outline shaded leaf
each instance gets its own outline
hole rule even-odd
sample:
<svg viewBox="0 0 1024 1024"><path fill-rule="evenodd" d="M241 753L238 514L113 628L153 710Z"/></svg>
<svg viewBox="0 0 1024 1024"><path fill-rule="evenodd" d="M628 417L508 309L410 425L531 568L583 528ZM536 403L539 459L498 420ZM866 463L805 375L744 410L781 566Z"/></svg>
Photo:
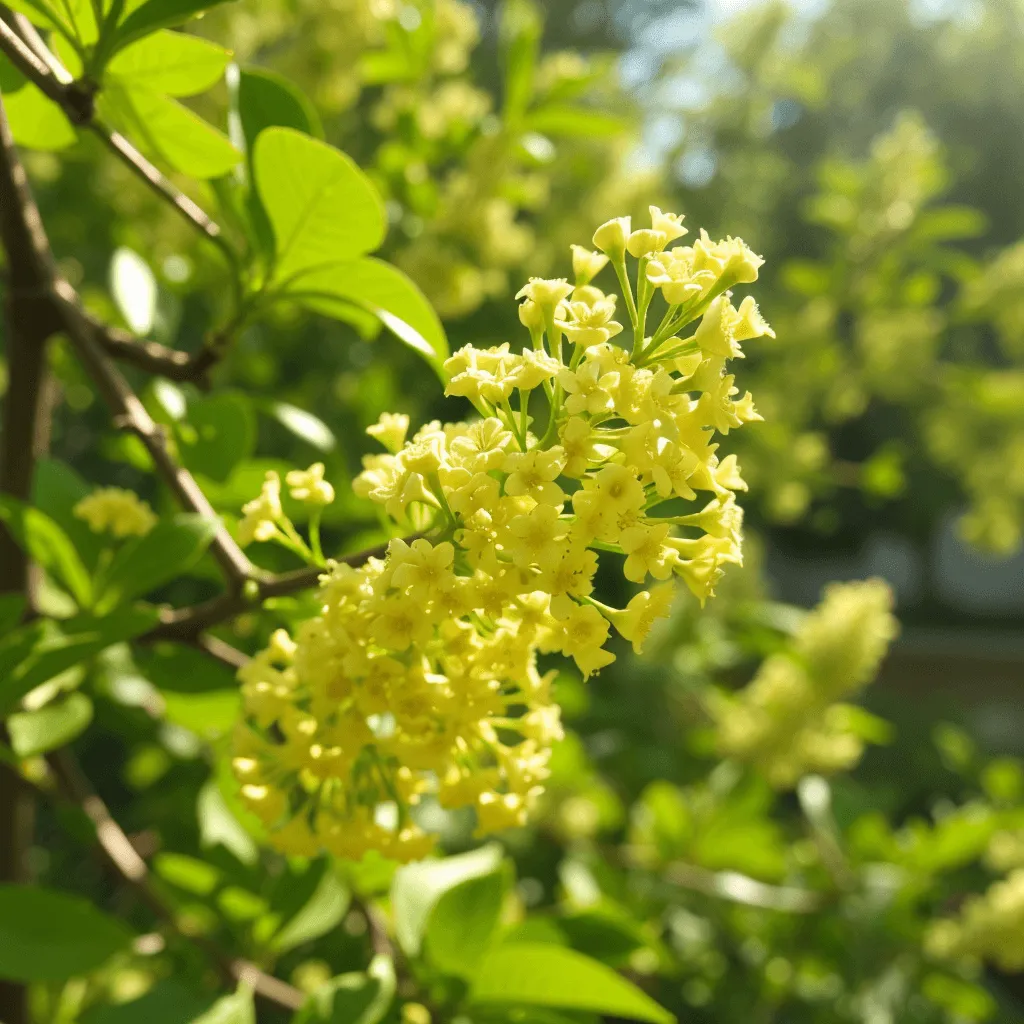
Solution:
<svg viewBox="0 0 1024 1024"><path fill-rule="evenodd" d="M9 496L0 496L0 518L18 544L35 561L62 582L80 605L88 605L92 597L92 581L76 550L63 530L49 516L37 509L26 505Z"/></svg>
<svg viewBox="0 0 1024 1024"><path fill-rule="evenodd" d="M303 92L286 78L274 72L259 67L241 67L238 73L236 88L236 106L247 151L251 153L257 138L265 129L272 127L286 127L316 138L323 138L324 132L318 113Z"/></svg>
<svg viewBox="0 0 1024 1024"><path fill-rule="evenodd" d="M102 604L107 608L147 593L184 573L195 564L211 543L217 528L216 520L189 513L181 513L168 520L162 520L146 535L127 542L118 549L102 581Z"/></svg>
<svg viewBox="0 0 1024 1024"><path fill-rule="evenodd" d="M240 989L237 993L220 999L206 1012L199 1017L195 1018L192 1024L256 1024L256 1016L252 993L246 989Z"/></svg>
<svg viewBox="0 0 1024 1024"><path fill-rule="evenodd" d="M339 976L313 994L305 1006L292 1020L292 1024L379 1024L387 1012L395 996L396 982L393 965L386 957L376 956L365 974L355 972Z"/></svg>
<svg viewBox="0 0 1024 1024"><path fill-rule="evenodd" d="M114 954L128 948L132 935L120 922L100 912L89 902L76 896L34 886L0 885L0 977L21 982L40 981L60 981L96 969Z"/></svg>
<svg viewBox="0 0 1024 1024"><path fill-rule="evenodd" d="M180 457L188 469L221 482L225 481L238 462L251 457L256 441L256 424L251 401L239 393L221 392L215 395L192 398L187 402L187 416L176 426L175 431Z"/></svg>
<svg viewBox="0 0 1024 1024"><path fill-rule="evenodd" d="M425 358L443 380L442 364L449 354L448 342L440 320L427 299L411 279L397 268L376 258L368 257L357 261L321 269L302 276L287 293L308 307L329 315L337 315L338 305L355 304L371 313L399 338Z"/></svg>
<svg viewBox="0 0 1024 1024"><path fill-rule="evenodd" d="M114 45L118 49L123 48L138 39L160 29L180 25L206 10L227 1L225 0L147 0L140 5L136 4L119 25L115 35Z"/></svg>

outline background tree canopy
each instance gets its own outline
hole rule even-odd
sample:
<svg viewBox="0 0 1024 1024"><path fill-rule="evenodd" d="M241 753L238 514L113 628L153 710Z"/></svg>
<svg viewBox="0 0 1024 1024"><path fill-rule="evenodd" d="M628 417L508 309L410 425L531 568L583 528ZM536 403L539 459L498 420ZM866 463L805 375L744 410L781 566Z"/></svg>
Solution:
<svg viewBox="0 0 1024 1024"><path fill-rule="evenodd" d="M5 307L0 517L0 1017L5 1024L248 1024L252 1022L567 1024L614 1020L803 1024L1016 1021L1024 1015L1024 257L1024 7L1020 1L535 0L8 0L0 9L0 223ZM607 336L633 300L607 269L596 284L620 296L611 312L583 287L556 294L545 322L541 286L516 301L528 278L569 278L599 224L625 214L645 232L651 205L686 215L687 237L632 252L640 307L662 247L736 235L765 259L751 291L775 335L741 334L745 358L728 366L763 418L715 440L742 466L745 553L703 605L685 587L639 654L613 629L613 662L589 679L585 661L541 650L556 719L547 779L525 823L482 839L472 816L425 796L414 816L441 844L427 859L320 853L274 823L300 820L301 783L281 783L276 817L262 810L278 782L245 777L244 721L278 745L308 726L268 710L292 655L284 635L318 614L323 555L358 566L431 525L368 499L363 467L376 472L397 413L420 426L506 412L453 383L463 348ZM519 390L502 423L546 435L542 407L569 394L554 371ZM630 573L603 541L594 593L608 612L636 599ZM672 360L674 395L713 392L688 380L708 351L684 336ZM532 714L510 699L495 745ZM368 716L385 738L398 710L386 701ZM572 408L599 427L605 413L584 394ZM687 525L724 540L730 529L708 515ZM514 490L497 462L486 466L505 500ZM627 431L608 413L606 440Z"/></svg>

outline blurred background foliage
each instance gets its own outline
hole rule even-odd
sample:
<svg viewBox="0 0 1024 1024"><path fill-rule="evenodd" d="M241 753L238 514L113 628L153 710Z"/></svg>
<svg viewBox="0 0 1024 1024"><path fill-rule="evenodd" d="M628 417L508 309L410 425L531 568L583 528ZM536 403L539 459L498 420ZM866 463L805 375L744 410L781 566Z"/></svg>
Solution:
<svg viewBox="0 0 1024 1024"><path fill-rule="evenodd" d="M740 374L766 420L739 438L751 538L748 561L707 608L681 607L647 657L626 656L590 685L564 675L559 693L568 725L540 822L506 841L516 880L502 874L502 922L532 939L568 945L624 970L685 1022L1016 1022L1024 1010L1024 858L1024 633L1024 202L1024 5L1018 0L647 1L243 0L219 6L191 29L233 48L241 67L289 77L311 97L325 136L367 168L386 198L391 227L384 253L418 282L443 318L452 348L519 337L513 295L528 275L567 274L569 242L586 242L595 223L657 203L685 214L691 230L738 234L767 259L757 297L778 338L754 342ZM230 673L188 651L161 647L142 657L114 649L94 668L97 722L79 752L121 822L156 853L155 869L189 925L305 986L367 965L371 940L346 893L386 894L390 867L297 866L266 858L232 816L220 755L238 703ZM326 524L334 550L357 550L381 537L371 509L344 487L372 446L361 431L386 409L410 412L414 423L457 414L416 356L360 318L343 323L286 308L244 334L217 374L219 400L162 381L145 392L153 414L172 425L186 408L215 425L193 467L225 515L256 494L265 469L324 459L340 496ZM194 350L225 314L223 268L88 138L60 153L32 152L28 162L62 267L96 309L167 343ZM842 694L818 679L813 724L850 755L781 776L728 743L730 717L763 701L747 683L794 649L825 581L872 575L889 581L903 628L863 706L837 711ZM164 955L133 955L81 986L36 991L38 1020L108 1024L123 1020L189 1021L211 991L184 946ZM90 480L133 487L157 502L137 443L112 433L72 359L56 354L61 390L53 455ZM44 817L36 855L39 877L72 882L128 916L137 915ZM237 623L231 641L251 648L305 606L299 597ZM451 980L429 956L412 964L436 1006L457 1005ZM837 652L886 626L839 615L829 641ZM195 102L209 121L228 127L230 91L222 85ZM204 562L167 599L204 596ZM284 556L266 550L262 564L285 569Z"/></svg>

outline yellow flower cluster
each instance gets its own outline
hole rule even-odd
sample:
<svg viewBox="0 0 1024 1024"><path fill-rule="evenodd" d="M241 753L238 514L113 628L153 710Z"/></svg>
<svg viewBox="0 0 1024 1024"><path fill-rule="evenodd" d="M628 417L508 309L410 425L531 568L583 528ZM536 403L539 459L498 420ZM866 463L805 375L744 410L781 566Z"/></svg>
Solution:
<svg viewBox="0 0 1024 1024"><path fill-rule="evenodd" d="M933 956L944 959L988 960L1005 972L1018 972L1024 970L1024 868L1017 868L1006 877L992 884L984 894L968 898L958 916L935 921L925 936L926 950Z"/></svg>
<svg viewBox="0 0 1024 1024"><path fill-rule="evenodd" d="M858 762L864 749L864 727L874 721L864 712L840 701L855 694L873 679L881 661L898 631L898 622L891 613L892 596L884 580L873 580L829 585L819 606L809 614L787 648L767 658L748 687L736 696L716 693L711 704L722 754L755 764L775 787L789 788L808 772L831 773L848 769Z"/></svg>
<svg viewBox="0 0 1024 1024"><path fill-rule="evenodd" d="M110 533L120 539L132 536L146 536L159 521L150 506L131 491L114 487L98 489L79 501L74 508L74 515L87 523L94 533Z"/></svg>
<svg viewBox="0 0 1024 1024"><path fill-rule="evenodd" d="M736 239L713 243L704 233L692 246L665 247L683 234L680 218L652 207L652 227L632 230L628 217L604 224L593 237L599 252L573 247L574 281L532 279L519 294L529 347L463 348L446 361L447 395L466 398L480 414L474 422L429 423L408 440L408 417L386 415L369 431L388 451L368 458L354 490L378 504L407 540L392 540L384 559L370 559L361 569L334 565L323 577L320 614L289 636L283 633L242 672L247 723L238 733L235 764L248 803L266 820L281 848L300 853L324 848L350 858L374 848L400 860L422 856L432 840L416 826L413 806L429 790L445 808L474 807L480 834L523 824L547 774L548 751L562 733L549 675L538 670L538 655L562 653L587 677L615 660L605 646L613 628L639 650L654 621L668 612L678 577L703 603L728 563L740 562L742 517L734 492L745 488L734 456L720 457L713 438L758 417L748 394L740 397L724 364L741 353L740 342L770 332L750 298L733 307L728 289L756 279L760 259ZM642 588L622 610L606 606L593 595L601 556ZM246 522L269 537L280 529L279 480L269 477L262 496L246 508ZM610 263L621 284L632 335L630 348L619 346L618 300L590 283ZM648 314L659 291L664 299L660 325L647 333ZM626 253L638 260L635 295L626 266Z"/></svg>

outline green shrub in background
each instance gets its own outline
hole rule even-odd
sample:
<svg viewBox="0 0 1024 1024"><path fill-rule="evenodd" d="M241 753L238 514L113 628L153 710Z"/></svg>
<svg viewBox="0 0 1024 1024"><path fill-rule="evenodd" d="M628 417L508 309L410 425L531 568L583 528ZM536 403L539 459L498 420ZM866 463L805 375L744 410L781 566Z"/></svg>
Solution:
<svg viewBox="0 0 1024 1024"><path fill-rule="evenodd" d="M834 584L809 614L766 597L756 538L704 608L686 594L635 656L666 591L628 587L686 557L682 579L703 596L740 527L710 495L739 486L730 453L739 449L755 521L803 524L818 534L857 528L855 490L899 526L929 531L946 507L966 498L965 535L1004 552L1020 543L1019 223L978 213L978 189L1001 179L965 157L944 107L984 102L1013 124L993 69L1013 69L1015 6L995 4L976 20L915 29L901 5L884 5L857 47L841 27L864 6L845 0L795 43L782 8L745 16L725 34L744 86L690 116L683 148L713 154L719 173L701 190L627 168L645 110L616 84L611 57L549 48L540 8L510 1L496 14L456 2L220 3L24 0L3 11L1 217L6 256L3 493L0 797L0 1020L22 1021L545 1021L634 1020L951 1021L1018 1018L1024 909L1019 895L1024 779L1019 761L980 752L965 731L947 724L922 737L851 702L874 677L897 628L882 582ZM487 754L457 748L450 781L421 750L413 779L386 742L400 730L484 713L449 701L442 680L420 669L415 693L375 692L355 662L334 666L318 622L342 631L345 589L395 532L359 494L371 492L410 543L359 577L420 595L388 628L398 650L431 607L452 616L433 641L456 676L457 624L495 638L537 628L543 678L512 644L477 700L503 701ZM663 524L593 522L592 591L566 589L529 614L526 587L471 607L438 603L444 582L513 570L477 560L491 543L519 552L515 571L544 572L555 556L587 558L544 508L583 520L589 481L624 458L654 497L670 417L694 416L727 435L698 464L722 469L718 488L685 458L664 457L674 502L704 488L705 502L660 510L684 529L677 548L647 541ZM769 260L759 299L777 334L752 340L738 375L766 421L731 433L753 410L730 395L720 365L742 333L730 319L684 326L713 305L707 277L727 289L730 250L687 245L701 222L746 236ZM485 416L499 455L475 500L456 476L430 479L442 434L427 429L398 481L373 449L361 432L386 411L374 437L399 449L407 424ZM576 288L535 281L517 314L512 296L530 275L570 275L570 246L615 211L632 212L631 275L588 283L602 257L576 253ZM399 867L375 829L396 836L411 822L441 837L439 854ZM975 91L936 85L924 57L978 54ZM692 235L678 240L640 211L680 189ZM500 833L482 846L469 817L415 795L441 781ZM366 700L361 734L323 729L356 677ZM892 34L920 46L875 101L863 84L881 80ZM311 798L347 808L330 840L310 845ZM593 469L529 461L557 439ZM313 592L325 556L352 563L323 598ZM639 326L658 288L674 310L661 322ZM527 328L529 359L500 350ZM618 262L614 222L594 242ZM265 746L246 748L242 706ZM551 751L526 767L524 739ZM315 713L299 679L324 687ZM400 860L428 852L413 833ZM42 235L18 152L40 201Z"/></svg>

